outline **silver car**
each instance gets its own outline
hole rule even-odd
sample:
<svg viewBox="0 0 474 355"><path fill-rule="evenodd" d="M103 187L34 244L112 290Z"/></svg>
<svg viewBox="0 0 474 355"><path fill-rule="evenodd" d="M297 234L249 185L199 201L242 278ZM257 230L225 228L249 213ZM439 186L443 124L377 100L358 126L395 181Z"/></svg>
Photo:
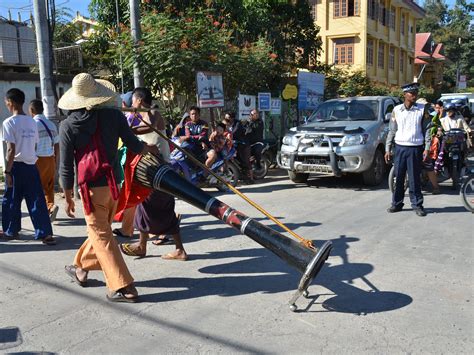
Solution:
<svg viewBox="0 0 474 355"><path fill-rule="evenodd" d="M311 173L339 176L346 173L361 173L364 183L368 185L377 185L382 182L386 167L384 159L384 150L391 110L400 102L396 97L378 96L375 97L355 97L329 100L321 104L311 115L303 125L290 129L289 133L283 138L281 149L277 157L278 165L282 168L287 170L291 180L295 182L306 182Z"/></svg>

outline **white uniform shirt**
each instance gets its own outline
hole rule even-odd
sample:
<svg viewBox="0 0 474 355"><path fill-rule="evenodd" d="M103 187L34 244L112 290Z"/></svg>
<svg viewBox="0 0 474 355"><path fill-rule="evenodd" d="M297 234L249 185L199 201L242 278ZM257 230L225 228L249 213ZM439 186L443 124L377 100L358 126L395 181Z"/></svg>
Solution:
<svg viewBox="0 0 474 355"><path fill-rule="evenodd" d="M22 162L31 165L36 163L37 159L35 147L39 140L38 132L36 123L30 116L22 115L15 115L6 119L3 123L2 127L3 135L3 141L15 144L15 153L14 162Z"/></svg>
<svg viewBox="0 0 474 355"><path fill-rule="evenodd" d="M395 135L395 143L404 146L421 146L424 142L424 136L422 128L422 124L425 108L423 104L415 104L408 110L403 103L395 107L392 112L392 120L395 120L398 128Z"/></svg>
<svg viewBox="0 0 474 355"><path fill-rule="evenodd" d="M59 137L56 125L42 114L37 114L33 118L37 124L39 139L39 143L37 144L36 153L38 157L49 157L54 156L54 144L59 143ZM51 133L52 139L44 126L40 121L40 118L45 125L46 124Z"/></svg>

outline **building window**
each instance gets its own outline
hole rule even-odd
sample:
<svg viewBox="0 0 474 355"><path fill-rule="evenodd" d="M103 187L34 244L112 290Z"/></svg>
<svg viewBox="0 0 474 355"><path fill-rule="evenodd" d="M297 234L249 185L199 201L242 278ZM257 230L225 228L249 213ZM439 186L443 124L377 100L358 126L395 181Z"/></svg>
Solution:
<svg viewBox="0 0 474 355"><path fill-rule="evenodd" d="M394 70L395 68L395 49L394 47L390 47L389 52L389 68L390 70Z"/></svg>
<svg viewBox="0 0 474 355"><path fill-rule="evenodd" d="M378 55L378 67L383 69L384 68L385 54L385 44L381 42L379 42Z"/></svg>
<svg viewBox="0 0 474 355"><path fill-rule="evenodd" d="M404 72L405 63L404 56L404 52L402 51L400 51L400 53L399 68L400 72Z"/></svg>
<svg viewBox="0 0 474 355"><path fill-rule="evenodd" d="M354 64L354 38L343 38L339 39L334 39L334 60L335 64Z"/></svg>
<svg viewBox="0 0 474 355"><path fill-rule="evenodd" d="M410 57L409 60L409 65L412 65L413 63L413 58Z"/></svg>
<svg viewBox="0 0 474 355"><path fill-rule="evenodd" d="M378 2L377 4L376 0L369 0L368 9L368 17L372 19L372 20L376 20L378 17Z"/></svg>
<svg viewBox="0 0 474 355"><path fill-rule="evenodd" d="M401 34L404 35L405 33L406 20L406 16L405 14L401 14L401 18L400 29Z"/></svg>
<svg viewBox="0 0 474 355"><path fill-rule="evenodd" d="M35 98L41 100L42 98L41 91L41 87L35 87Z"/></svg>
<svg viewBox="0 0 474 355"><path fill-rule="evenodd" d="M61 98L64 94L64 88L63 87L59 87L59 98Z"/></svg>
<svg viewBox="0 0 474 355"><path fill-rule="evenodd" d="M314 21L318 20L317 19L317 0L311 0L309 1L310 11L311 15Z"/></svg>
<svg viewBox="0 0 474 355"><path fill-rule="evenodd" d="M395 30L395 12L395 7L392 6L390 9L389 20L389 25L392 30Z"/></svg>
<svg viewBox="0 0 474 355"><path fill-rule="evenodd" d="M387 17L385 3L384 1L380 1L379 8L379 21L382 25L386 26L386 19Z"/></svg>
<svg viewBox="0 0 474 355"><path fill-rule="evenodd" d="M367 60L367 64L371 66L373 66L374 60L374 40L370 39L367 42L367 54L366 52Z"/></svg>
<svg viewBox="0 0 474 355"><path fill-rule="evenodd" d="M359 16L360 10L360 0L334 0L334 18L343 17Z"/></svg>

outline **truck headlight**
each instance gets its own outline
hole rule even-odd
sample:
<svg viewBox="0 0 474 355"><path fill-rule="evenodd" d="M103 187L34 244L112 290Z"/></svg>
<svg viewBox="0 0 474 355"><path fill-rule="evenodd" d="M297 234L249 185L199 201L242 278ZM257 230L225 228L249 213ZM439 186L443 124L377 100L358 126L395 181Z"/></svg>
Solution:
<svg viewBox="0 0 474 355"><path fill-rule="evenodd" d="M366 144L369 138L369 134L365 133L363 134L347 135L343 137L339 146L347 146L362 145Z"/></svg>
<svg viewBox="0 0 474 355"><path fill-rule="evenodd" d="M284 136L282 142L285 145L292 145L292 142L293 136Z"/></svg>

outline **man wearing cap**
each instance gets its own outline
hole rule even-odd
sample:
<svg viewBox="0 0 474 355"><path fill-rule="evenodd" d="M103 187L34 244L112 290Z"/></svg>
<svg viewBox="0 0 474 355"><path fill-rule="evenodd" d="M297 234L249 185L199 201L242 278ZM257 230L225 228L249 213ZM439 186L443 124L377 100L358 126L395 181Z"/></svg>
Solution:
<svg viewBox="0 0 474 355"><path fill-rule="evenodd" d="M391 161L392 148L395 148L395 159L394 163L396 180L396 185L392 197L392 206L387 210L390 214L403 210L404 188L406 174L408 173L409 187L409 194L412 207L418 216L427 216L423 206L423 196L421 190L421 174L422 162L427 158L431 141L431 137L427 128L431 120L429 114L425 109L425 105L416 103L419 87L419 83L413 83L402 86L404 97L404 102L393 109L389 127L389 131L386 142L386 149L385 158L386 162Z"/></svg>
<svg viewBox="0 0 474 355"><path fill-rule="evenodd" d="M115 180L119 167L117 156L117 144L120 137L129 150L142 154L150 152L157 153L156 145L150 146L138 140L129 127L124 116L117 108L120 101L114 91L102 82L96 81L90 74L82 73L74 77L71 88L59 100L58 107L68 111L68 117L60 124L60 175L66 198L66 215L74 217L75 205L72 195L74 180L74 160L76 160L78 176L84 179L86 183L81 183L81 197L84 207L88 237L76 254L74 264L65 267L66 273L78 284L83 287L87 284L88 271L102 269L108 289L107 300L115 302L136 302L138 295L134 282L112 233L111 225L117 204L118 192ZM100 158L100 166L108 165L106 172L88 179L86 174L80 172L87 163L81 154L88 150L93 154L98 151Z"/></svg>

